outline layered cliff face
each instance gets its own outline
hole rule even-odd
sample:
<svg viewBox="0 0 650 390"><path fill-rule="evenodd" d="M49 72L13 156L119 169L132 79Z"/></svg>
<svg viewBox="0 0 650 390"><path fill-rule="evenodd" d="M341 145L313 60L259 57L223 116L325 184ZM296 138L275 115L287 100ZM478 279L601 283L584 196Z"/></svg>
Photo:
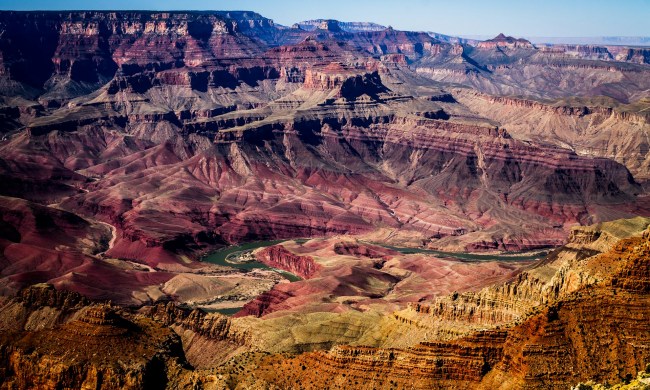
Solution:
<svg viewBox="0 0 650 390"><path fill-rule="evenodd" d="M509 293L501 295L492 306L496 312L507 304L512 308L541 295L517 321L493 322L483 316L464 316L461 307L469 293L449 295L458 307L453 310L458 325L481 323L483 330L470 330L463 336L445 340L427 329L428 342L415 341L397 348L368 347L370 341L384 342L421 332L423 324L371 311L338 314L304 313L252 321L246 318L229 319L221 315L181 309L170 303L145 308L136 313L105 304L93 304L82 296L43 285L26 289L15 299L3 298L0 310L2 385L8 388L45 388L95 386L101 382L105 388L178 388L191 384L196 388L245 388L286 387L298 380L305 388L425 388L440 387L481 388L564 387L589 380L617 382L645 367L650 334L646 321L650 280L647 263L650 239L647 219L638 218L575 230L566 246L524 271L549 286L535 292L517 277L507 282ZM331 245L317 242L292 247L292 251L318 253L325 258L329 250L351 255L350 262L381 263L383 271L394 267L394 252L345 240ZM292 337L277 333L282 342L267 340L274 322ZM484 292L502 290L500 282L479 292L480 301L491 300ZM450 317L446 313L430 311L425 314L444 322ZM340 345L330 339L336 332L352 346ZM303 340L318 341L322 344L307 346ZM404 282L400 288L392 292L404 295ZM327 260L329 268L342 261ZM298 355L275 354L287 350ZM409 268L414 272L426 263ZM330 331L322 334L323 325ZM416 259L402 258L405 263Z"/></svg>
<svg viewBox="0 0 650 390"><path fill-rule="evenodd" d="M611 158L625 165L634 175L636 179L643 182L647 180L648 168L648 160L646 136L650 128L650 117L645 112L649 102L643 100L631 105L619 104L609 99L599 98L592 98L540 101L509 97L495 97L460 89L456 95L457 99L477 114L488 117L497 122L516 138L538 142L543 142L571 148L578 154Z"/></svg>
<svg viewBox="0 0 650 390"><path fill-rule="evenodd" d="M362 32L383 31L388 27L374 23L370 22L342 22L333 20L335 21L329 21L331 25L332 24L336 24L341 30L352 33L358 32ZM329 22L322 19L318 19L314 20L310 20L296 23L296 27L304 30L311 31L321 27L323 24L323 22Z"/></svg>
<svg viewBox="0 0 650 390"><path fill-rule="evenodd" d="M595 60L612 60L615 58L608 48L604 47L588 45L555 45L548 48L542 49L542 52L555 54L557 55L576 58Z"/></svg>
<svg viewBox="0 0 650 390"><path fill-rule="evenodd" d="M114 77L118 69L128 76L138 69L167 69L185 65L192 66L208 61L215 61L215 55L221 58L232 56L250 55L257 50L256 45L248 41L232 41L233 33L237 28L236 22L217 15L203 14L118 12L50 13L33 14L4 12L0 22L8 33L3 36L3 73L11 79L38 88L43 88L47 91L39 100L48 105L61 105L63 100L88 93L98 88ZM39 50L34 50L34 43L29 39L40 39L46 36L46 41L38 45ZM201 48L204 42L210 40L212 44L208 50ZM24 69L31 69L29 73L23 74Z"/></svg>
<svg viewBox="0 0 650 390"><path fill-rule="evenodd" d="M317 273L320 267L314 261L311 257L296 255L287 250L282 246L272 246L256 252L256 258L267 265L285 270L307 279L311 277Z"/></svg>
<svg viewBox="0 0 650 390"><path fill-rule="evenodd" d="M614 235L639 234L639 228L648 222L631 221L585 232L576 232L566 250L574 247L583 250L603 250L601 254L589 255L571 265L572 272L581 269L598 276L590 283L558 286L554 297L543 303L535 303L532 310L519 322L503 326L499 330L477 331L452 341L425 342L407 349L381 349L365 347L336 347L327 352L306 353L289 359L278 356L258 358L256 365L238 379L243 386L287 386L297 381L309 388L550 388L560 388L589 380L617 382L642 370L650 356L646 352L650 337L650 329L645 318L648 308L648 233L619 241ZM503 302L528 295L528 290L520 283ZM548 261L555 262L563 255L555 254L531 271L548 274ZM444 314L431 314L442 319ZM559 269L553 279L563 273Z"/></svg>
<svg viewBox="0 0 650 390"><path fill-rule="evenodd" d="M276 26L272 21L252 12L61 12L39 13L3 12L0 23L7 32L0 41L2 86L9 93L38 99L45 107L59 107L69 99L95 91L114 77L137 88L146 88L160 82L152 78L157 72L170 70L175 79L189 77L187 70L177 72L186 67L199 71L195 83L202 84L203 70L219 70L211 73L217 85L232 86L243 80L253 83L261 79L254 73L265 72L273 78L283 70L263 59L262 53L273 47L298 44L308 38L323 41L345 41L353 48L369 55L404 54L422 72L438 80L461 82L471 85L485 92L516 93L544 96L572 95L578 92L598 92L622 100L637 99L636 93L644 91L643 74L647 69L633 65L607 64L598 61L647 64L645 50L609 47L556 45L537 49L530 42L501 34L492 40L464 45L461 56L458 48L423 33L398 31L373 24L360 24L321 20L303 23L302 28L293 29ZM546 84L527 84L520 72L524 70L529 73L536 72L547 81L561 79L569 88ZM588 69L594 81L581 87L592 89L580 91L571 74ZM614 75L608 78L600 69L629 77L629 83ZM607 86L613 81L626 84L626 90ZM518 86L504 84L507 78L518 79Z"/></svg>
<svg viewBox="0 0 650 390"><path fill-rule="evenodd" d="M46 105L42 94L38 113L19 113L27 131L19 132L0 145L2 175L15 185L3 190L6 195L53 203L116 227L116 238L106 255L151 264L173 264L185 256L226 244L258 239L321 236L341 233L368 234L385 228L394 230L395 242L458 250L514 250L559 244L572 223L588 223L645 212L644 204L635 199L641 189L623 166L606 159L574 154L560 138L550 147L546 138L530 139L496 126L491 112L477 116L436 84L413 73L405 63L437 44L420 35L391 30L341 35L342 42L315 36L296 44L271 48L253 36L276 27L255 17L243 28L244 15L192 14L92 13L66 16L45 13L42 19L64 34L95 36L103 31L115 45L107 49L118 68L113 79L98 90L59 108ZM368 55L376 50L363 45L385 42L379 54L392 53L379 60ZM632 158L622 160L642 179L642 167ZM77 39L59 39L60 53ZM625 122L628 117L612 115L611 123ZM153 51L170 45L177 49L158 54ZM629 132L643 125L631 120ZM461 47L461 57L474 53ZM466 104L474 111L473 96ZM523 229L519 220L529 221ZM535 49L514 47L514 51Z"/></svg>
<svg viewBox="0 0 650 390"><path fill-rule="evenodd" d="M474 45L456 45L444 48L439 52L423 58L415 64L417 72L438 81L461 84L482 92L494 95L505 95L533 97L539 99L558 99L577 96L591 97L596 96L605 96L623 103L633 103L646 97L648 67L644 65L644 49L634 49L581 45L553 45L536 47L526 40L507 37L502 34L493 39L481 42Z"/></svg>
<svg viewBox="0 0 650 390"><path fill-rule="evenodd" d="M410 305L408 309L395 314L398 319L429 329L429 334L436 334L439 339L454 338L475 330L515 323L528 315L530 311L542 305L559 300L575 291L594 284L611 274L612 268L617 269L621 264L611 260L612 256L622 256L628 248L617 243L623 238L639 234L648 226L649 220L644 217L631 220L610 222L596 227L575 228L570 234L568 243L548 255L545 260L528 269L524 270L511 280L501 285L496 284L475 292L456 293L448 296L439 297L432 303L415 303Z"/></svg>
<svg viewBox="0 0 650 390"><path fill-rule="evenodd" d="M0 387L5 388L27 389L32 388L54 389L64 387L71 388L92 388L123 389L154 388L161 389L183 385L188 366L185 360L180 339L173 331L143 317L134 317L113 306L102 304L91 305L81 297L65 292L53 292L50 288L41 286L24 291L21 300L1 307L3 319L18 311L27 314L29 319L23 327L20 320L9 325L4 322L0 360L1 372Z"/></svg>
<svg viewBox="0 0 650 390"><path fill-rule="evenodd" d="M35 282L51 283L24 290L15 299L0 297L0 326L3 330L0 369L3 387L168 387L288 387L297 381L311 387L507 387L564 386L584 379L613 380L636 371L647 358L648 328L639 320L647 316L647 236L632 238L649 225L645 218L607 224L613 219L648 214L647 113L648 68L643 50L574 46L536 47L524 40L503 36L484 42L445 43L427 34L325 20L287 29L251 12L121 12L23 13L1 12L0 23L0 273L3 294L13 294ZM289 284L285 274L269 269L244 270L197 261L203 253L235 243L303 237L254 251L253 256L263 264L299 275L303 279ZM545 258L498 257L459 258L432 250L495 252L540 249L565 244ZM420 253L405 253L371 243L428 249ZM136 311L92 303L99 300L140 308ZM232 318L195 309L239 311ZM605 339L607 353L596 352Z"/></svg>

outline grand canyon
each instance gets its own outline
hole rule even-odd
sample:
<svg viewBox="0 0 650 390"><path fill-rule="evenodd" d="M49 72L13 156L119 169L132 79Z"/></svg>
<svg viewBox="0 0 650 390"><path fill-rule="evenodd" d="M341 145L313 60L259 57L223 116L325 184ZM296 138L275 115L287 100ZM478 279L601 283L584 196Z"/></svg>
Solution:
<svg viewBox="0 0 650 390"><path fill-rule="evenodd" d="M284 26L250 11L0 11L0 389L527 389L592 388L617 384L634 390L650 386L650 47L534 43L502 33L489 40L473 40L438 34L400 30L380 24L319 19Z"/></svg>

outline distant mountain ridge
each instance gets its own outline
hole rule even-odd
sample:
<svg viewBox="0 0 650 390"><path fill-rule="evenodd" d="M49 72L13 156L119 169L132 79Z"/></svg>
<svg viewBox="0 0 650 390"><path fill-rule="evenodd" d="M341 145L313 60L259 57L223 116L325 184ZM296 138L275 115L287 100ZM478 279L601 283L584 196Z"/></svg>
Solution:
<svg viewBox="0 0 650 390"><path fill-rule="evenodd" d="M615 36L605 36L601 37L526 37L532 42L536 44L546 43L549 44L577 44L600 45L610 45L633 46L650 46L650 37L637 37Z"/></svg>
<svg viewBox="0 0 650 390"><path fill-rule="evenodd" d="M587 37L553 37L531 36L522 37L530 41L534 44L563 44L586 45L609 45L632 46L650 46L650 37L644 36L631 37L629 36L609 36ZM458 38L469 41L481 41L491 39L492 35L463 35ZM437 33L429 33L433 35Z"/></svg>
<svg viewBox="0 0 650 390"><path fill-rule="evenodd" d="M360 32L368 32L381 31L386 29L389 27L371 22L344 22L335 20L321 19L314 19L316 20L311 20L299 22L293 25L307 31L313 31L329 24L337 24L342 31L353 33Z"/></svg>
<svg viewBox="0 0 650 390"><path fill-rule="evenodd" d="M644 36L608 36L586 37L554 37L532 36L524 36L520 38L528 40L534 44L555 44L606 45L637 46L650 46L650 37ZM298 27L306 31L314 31L318 29L327 29L326 25L337 25L341 31L352 33L382 31L389 27L373 22L346 22L330 19L315 19L296 23L292 26ZM440 33L433 31L426 31L430 36L441 41L454 44L465 44L473 46L477 45L479 42L489 40L495 37L488 35L464 35L458 36Z"/></svg>

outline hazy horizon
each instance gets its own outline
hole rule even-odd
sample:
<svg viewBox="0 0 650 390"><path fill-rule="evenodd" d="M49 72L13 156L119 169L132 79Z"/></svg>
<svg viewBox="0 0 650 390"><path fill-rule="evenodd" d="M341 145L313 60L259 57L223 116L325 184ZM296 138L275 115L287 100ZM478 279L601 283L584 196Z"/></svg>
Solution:
<svg viewBox="0 0 650 390"><path fill-rule="evenodd" d="M115 0L110 3L75 0L60 0L56 1L34 0L29 2L13 0L0 0L0 9L21 11L38 10L148 10L156 11L231 10L254 11L283 25L291 25L297 22L315 19L333 19L349 22L373 22L403 30L422 31L434 31L443 34L461 36L494 36L502 32L507 35L533 37L650 37L650 26L647 22L647 17L650 13L650 0L631 0L616 4L602 0L591 1L581 0L569 2L557 0L551 0L538 4L516 1L496 0L489 2L462 0L454 2L441 1L412 0L399 3L387 0L358 0L353 2L341 0L305 4L297 0L274 2L262 0L199 0L188 3L169 0Z"/></svg>

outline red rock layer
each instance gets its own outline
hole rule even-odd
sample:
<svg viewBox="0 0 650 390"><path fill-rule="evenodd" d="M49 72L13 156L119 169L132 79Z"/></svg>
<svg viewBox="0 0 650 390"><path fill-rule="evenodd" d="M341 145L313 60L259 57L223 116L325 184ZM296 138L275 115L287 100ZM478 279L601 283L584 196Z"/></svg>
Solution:
<svg viewBox="0 0 650 390"><path fill-rule="evenodd" d="M278 268L292 273L298 275L304 279L308 279L316 275L321 268L310 256L302 256L292 253L281 245L275 245L263 249L255 254L256 258L268 266Z"/></svg>
<svg viewBox="0 0 650 390"><path fill-rule="evenodd" d="M459 388L563 388L582 381L590 380L619 382L626 376L642 369L650 358L650 324L644 319L649 315L650 299L647 293L650 288L650 242L647 236L622 241L613 251L601 256L610 256L609 260L623 266L613 276L598 285L583 289L539 310L520 324L504 330L482 332L451 342L425 343L407 350L387 350L359 347L339 347L329 352L307 353L292 359L268 358L255 373L262 382L285 386L298 381L308 388L444 388L452 386ZM301 365L310 370L300 370Z"/></svg>
<svg viewBox="0 0 650 390"><path fill-rule="evenodd" d="M108 300L127 305L140 304L133 296L132 292L163 283L172 278L174 274L128 270L103 261L93 255L107 249L110 239L110 230L102 225L90 222L72 213L14 198L0 197L0 230L0 279L2 283L0 290L5 294L12 294L24 287L37 283L48 282L60 288L73 290L94 299Z"/></svg>
<svg viewBox="0 0 650 390"><path fill-rule="evenodd" d="M269 291L262 294L252 301L245 304L240 311L238 311L233 317L244 317L249 316L260 317L278 310L278 306L282 307L284 302L289 298L293 297L292 291L283 291L287 289L282 287L275 287Z"/></svg>
<svg viewBox="0 0 650 390"><path fill-rule="evenodd" d="M350 255L358 257L367 257L373 259L382 259L386 260L393 256L398 254L398 252L378 246L354 243L350 242L342 242L335 245L334 252L340 255Z"/></svg>

